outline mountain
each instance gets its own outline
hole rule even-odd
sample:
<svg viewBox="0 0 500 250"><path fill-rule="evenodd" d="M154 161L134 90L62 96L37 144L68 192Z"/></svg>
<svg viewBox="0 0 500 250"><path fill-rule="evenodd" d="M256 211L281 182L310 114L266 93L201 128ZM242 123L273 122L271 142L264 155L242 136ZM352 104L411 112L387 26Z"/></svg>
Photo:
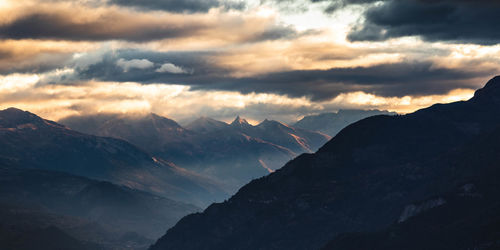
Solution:
<svg viewBox="0 0 500 250"><path fill-rule="evenodd" d="M330 137L319 133L293 128L275 121L265 121L257 126L250 125L245 119L237 117L233 123L229 124L209 118L200 118L192 122L183 128L174 121L154 114L139 116L113 115L98 115L70 117L60 121L73 129L87 133L123 139L143 149L158 159L165 159L204 176L208 176L224 184L227 191L231 193L235 191L244 184L253 179L269 174L300 153L314 151L326 142Z"/></svg>
<svg viewBox="0 0 500 250"><path fill-rule="evenodd" d="M149 194L144 192L108 183L51 171L2 168L0 170L0 204L1 218L0 227L9 232L13 238L0 240L0 245L11 242L16 238L30 237L27 233L51 228L50 233L63 233L82 242L91 242L104 248L123 246L132 244L146 246L155 238L176 222L179 218L188 213L197 211L196 207ZM129 239L123 239L132 234L137 235ZM56 236L53 242L59 242Z"/></svg>
<svg viewBox="0 0 500 250"><path fill-rule="evenodd" d="M189 130L201 133L206 133L221 130L227 129L229 126L227 123L210 118L206 117L201 117L184 126Z"/></svg>
<svg viewBox="0 0 500 250"><path fill-rule="evenodd" d="M306 152L310 153L315 151L331 138L329 136L318 132L309 131L304 129L296 128L287 125L277 121L266 119L255 127L247 123L243 123L243 126L238 125L234 125L238 118L230 125L237 127L235 128L240 131L255 138L270 142L277 145L280 145L289 149L298 154Z"/></svg>
<svg viewBox="0 0 500 250"><path fill-rule="evenodd" d="M123 140L84 134L70 129L57 123L43 119L31 113L12 108L0 111L0 164L6 166L59 171L100 180L104 180L153 193L174 199L203 206L210 202L226 197L226 193L210 180L178 167L166 161L152 157L147 153Z"/></svg>
<svg viewBox="0 0 500 250"><path fill-rule="evenodd" d="M467 170L472 178L463 181L450 191L446 191L437 196L428 199L415 202L406 206L399 218L388 227L373 232L354 232L341 234L328 243L323 249L343 249L347 250L368 249L378 250L419 249L500 249L499 239L500 233L500 207L498 179L500 175L500 169L498 164L500 160L500 126L493 131L473 141L474 142L448 156L452 164L458 169L462 168Z"/></svg>
<svg viewBox="0 0 500 250"><path fill-rule="evenodd" d="M306 116L304 117L293 125L294 127L299 128L305 129L313 131L317 131L321 132L330 136L335 136L340 130L344 128L350 124L365 118L376 115L380 115L384 114L389 115L396 115L396 113L392 112L377 110L354 110L340 110L336 113L323 113L316 115Z"/></svg>
<svg viewBox="0 0 500 250"><path fill-rule="evenodd" d="M478 249L485 246L498 247L499 224L497 219L500 200L498 144L500 140L500 76L492 79L469 100L447 104L437 104L410 114L397 116L381 115L369 117L346 127L314 154L303 154L268 176L253 181L243 187L226 202L212 204L202 213L191 214L182 219L151 247L152 250L165 249L320 249L330 242L335 250L345 246L353 246L345 249L365 249L362 243L381 243L381 250L385 245L396 246L405 243L405 233L416 233L409 238L417 243L421 239L419 231L436 237L422 240L425 249L436 248L432 239L440 240L439 236L449 237L442 242L453 241L468 243L457 248L444 245L442 249ZM402 230L394 229L393 225L401 225Z"/></svg>
<svg viewBox="0 0 500 250"><path fill-rule="evenodd" d="M250 128L250 129L254 127L245 119L238 116L237 116L230 125L231 125L232 128L237 129L244 130Z"/></svg>
<svg viewBox="0 0 500 250"><path fill-rule="evenodd" d="M122 186L118 186L108 182L98 181L59 172L39 170L0 167L0 228L4 228L6 235L11 235L10 240L4 238L4 242L13 242L16 237L25 237L31 230L55 235L53 242L60 242L65 236L56 236L67 234L67 238L72 238L80 242L91 242L104 248L113 247L122 247L133 244L140 246L144 249L154 239L162 235L167 229L175 224L182 216L199 210L197 207Z"/></svg>
<svg viewBox="0 0 500 250"><path fill-rule="evenodd" d="M135 230L145 237L154 238L160 236L168 228L174 225L183 215L200 210L197 207L126 187L113 184L109 182L93 180L60 172L0 167L0 203L9 204L29 204L36 207L42 207L53 213L83 218L104 224L116 229L125 230Z"/></svg>
<svg viewBox="0 0 500 250"><path fill-rule="evenodd" d="M189 143L189 138L194 134L183 128L176 122L170 119L151 113L152 114L140 115L104 114L94 115L69 117L60 121L63 124L77 131L98 136L105 136L122 139L140 147L142 149L155 156L161 156L165 152L170 152L174 158L178 154L195 150L194 146Z"/></svg>
<svg viewBox="0 0 500 250"><path fill-rule="evenodd" d="M21 213L13 207L6 208L0 205L0 217L4 223L0 223L0 248L3 249L30 250L34 249L45 250L61 249L76 250L100 250L104 248L99 245L81 241L69 235L65 232L54 226L39 227L34 225L41 219L41 215L27 214L20 215ZM16 224L8 223L5 223L5 221L13 222ZM25 214L27 209L22 209ZM17 224L20 220L24 223ZM27 217L20 218L20 217L25 216ZM17 220L14 222L13 219Z"/></svg>
<svg viewBox="0 0 500 250"><path fill-rule="evenodd" d="M176 162L204 176L210 176L226 184L230 192L234 192L240 187L252 179L266 175L280 167L295 156L295 153L284 147L252 137L238 131L231 129L219 130L200 134L192 139L193 144L197 146L198 150L191 155L187 155L182 159L176 157Z"/></svg>

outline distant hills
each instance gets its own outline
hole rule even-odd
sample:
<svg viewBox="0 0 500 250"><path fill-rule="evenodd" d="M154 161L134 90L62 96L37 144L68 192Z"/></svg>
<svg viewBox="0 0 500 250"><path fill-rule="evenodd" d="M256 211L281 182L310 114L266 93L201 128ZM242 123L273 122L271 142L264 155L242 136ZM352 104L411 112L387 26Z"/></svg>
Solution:
<svg viewBox="0 0 500 250"><path fill-rule="evenodd" d="M200 118L190 123L184 128L172 120L153 114L139 116L119 115L99 115L70 117L59 121L75 130L94 135L123 139L139 147L158 159L164 159L195 172L203 176L208 176L225 185L227 191L231 193L235 191L244 184L253 179L269 174L299 154L306 152L313 152L329 140L330 136L320 133L292 127L276 121L266 120L255 126L248 123L245 119L238 117L230 124L209 118Z"/></svg>
<svg viewBox="0 0 500 250"><path fill-rule="evenodd" d="M372 116L377 115L395 115L398 113L385 111L375 110L358 110L354 109L350 110L342 110L342 109L335 113L323 113L316 115L306 116L294 124L292 125L295 127L309 130L314 131L318 131L333 137L342 129L351 124L362 119Z"/></svg>
<svg viewBox="0 0 500 250"><path fill-rule="evenodd" d="M41 249L93 249L126 248L127 244L145 248L155 239L176 223L182 216L200 210L197 207L110 183L53 171L0 167L0 230L2 234L0 241L0 249L35 249L34 241L44 242ZM40 239L43 235L53 243L48 243Z"/></svg>
<svg viewBox="0 0 500 250"><path fill-rule="evenodd" d="M500 232L500 185L499 145L500 137L500 77L494 77L468 101L434 105L410 114L397 116L379 115L364 119L346 127L314 154L303 154L268 176L253 181L243 187L226 202L212 204L204 212L186 216L152 246L150 250L179 249L401 249L498 249Z"/></svg>

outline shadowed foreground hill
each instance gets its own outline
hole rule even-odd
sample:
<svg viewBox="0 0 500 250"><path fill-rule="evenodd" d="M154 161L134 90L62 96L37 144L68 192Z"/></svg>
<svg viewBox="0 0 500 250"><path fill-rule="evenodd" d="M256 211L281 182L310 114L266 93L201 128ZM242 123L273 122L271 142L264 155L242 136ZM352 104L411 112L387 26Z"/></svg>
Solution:
<svg viewBox="0 0 500 250"><path fill-rule="evenodd" d="M455 169L467 169L461 173L457 171L447 173L457 179L456 188L427 199L414 202L406 207L398 220L388 227L374 232L362 232L345 233L338 236L326 245L325 249L358 250L362 249L385 250L414 249L498 249L500 245L500 204L498 179L500 175L500 126L492 132L480 137L472 143L446 156L450 165Z"/></svg>
<svg viewBox="0 0 500 250"><path fill-rule="evenodd" d="M356 232L362 233L379 232L382 237L392 230L391 225L405 226L409 223L422 223L426 214L439 213L438 208L450 215L439 223L449 229L456 224L461 227L455 231L435 228L434 235L445 235L452 238L467 237L459 248L467 249L486 245L498 247L498 242L492 241L499 231L498 223L480 218L482 212L496 214L500 198L500 188L494 182L500 178L498 151L489 149L498 148L500 124L500 77L494 77L468 101L437 105L403 116L374 116L352 124L343 130L315 154L303 154L273 174L251 182L226 202L211 205L203 212L185 217L153 246L151 250L168 249L320 249L340 235ZM479 228L490 236L476 237L475 228ZM345 239L331 243L344 247ZM458 215L474 213L464 220ZM442 249L458 249L445 244ZM467 202L468 197L479 200ZM426 229L418 226L415 231ZM347 240L354 238L348 234ZM362 246L354 249L367 249ZM428 244L433 244L430 238Z"/></svg>

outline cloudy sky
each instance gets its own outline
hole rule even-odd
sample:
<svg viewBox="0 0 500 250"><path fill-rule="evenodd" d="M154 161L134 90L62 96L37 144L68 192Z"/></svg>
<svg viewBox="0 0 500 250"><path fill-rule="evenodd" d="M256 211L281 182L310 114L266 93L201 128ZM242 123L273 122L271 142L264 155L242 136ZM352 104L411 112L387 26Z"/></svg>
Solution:
<svg viewBox="0 0 500 250"><path fill-rule="evenodd" d="M491 77L499 73L500 59L500 30L497 26L500 2L481 0L253 0L0 0L0 108L17 107L31 111L50 119L57 120L66 116L100 113L132 113L153 112L181 121L188 121L201 116L208 116L228 121L238 114L256 122L268 118L291 122L307 114L335 111L342 108L383 109L405 113L438 102L449 102L468 98Z"/></svg>

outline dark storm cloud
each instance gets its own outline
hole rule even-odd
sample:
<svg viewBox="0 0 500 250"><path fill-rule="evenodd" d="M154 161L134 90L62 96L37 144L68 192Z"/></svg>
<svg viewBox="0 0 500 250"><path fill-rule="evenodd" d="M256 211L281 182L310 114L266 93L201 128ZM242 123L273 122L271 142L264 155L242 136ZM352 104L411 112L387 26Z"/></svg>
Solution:
<svg viewBox="0 0 500 250"><path fill-rule="evenodd" d="M437 0L433 1L427 0L386 0L379 6L372 5L364 12L365 22L360 24L352 30L347 38L352 41L379 41L397 37L410 36L421 36L424 40L433 41L447 41L463 43L473 43L487 45L500 43L500 29L498 29L498 17L500 9L500 2L496 1L476 0Z"/></svg>
<svg viewBox="0 0 500 250"><path fill-rule="evenodd" d="M128 82L181 84L190 86L194 89L238 91L242 93L271 93L282 94L294 97L308 96L315 100L324 100L332 98L341 93L356 91L362 91L382 96L393 96L443 94L457 88L476 88L474 78L485 77L497 73L490 69L475 70L453 69L438 67L429 62L406 62L376 65L365 67L341 68L334 68L326 70L299 70L278 72L248 77L231 77L231 70L219 67L211 61L217 55L213 52L191 52L161 53L133 50L125 50L104 54L102 60L92 65L82 68L76 68L75 75L66 79ZM147 68L125 70L116 64L120 60L135 60L149 60L155 66ZM166 62L186 70L182 73L159 72L158 68ZM62 83L61 79L55 79L54 83Z"/></svg>
<svg viewBox="0 0 500 250"><path fill-rule="evenodd" d="M428 41L441 41L490 45L500 43L500 30L497 26L500 9L500 1L490 0L308 0L313 3L327 3L325 12L330 13L350 5L364 5L367 10L363 13L364 21L353 28L348 35L349 41L382 41L392 38L408 36L419 36ZM303 3L303 0L271 0L286 6L290 3Z"/></svg>
<svg viewBox="0 0 500 250"><path fill-rule="evenodd" d="M194 37L201 39L210 39L215 38L219 40L224 39L226 35L229 42L232 38L237 43L266 41L267 40L292 39L304 35L308 35L310 31L299 33L292 27L274 23L269 20L259 20L266 21L266 25L251 26L245 18L237 19L228 18L219 20L210 17L192 18L182 15L162 16L138 15L131 19L130 14L110 11L103 14L89 17L76 14L55 11L51 12L29 13L7 23L0 24L0 39L44 39L78 41L91 41L122 40L140 42L163 39L172 39ZM238 22L241 27L223 24L230 21ZM228 32L232 36L227 36Z"/></svg>
<svg viewBox="0 0 500 250"><path fill-rule="evenodd" d="M122 6L131 7L137 8L145 10L161 10L171 12L185 13L186 12L190 13L199 12L206 12L213 8L222 7L226 9L235 9L242 10L245 6L244 2L240 1L231 1L209 0L111 0L110 3Z"/></svg>
<svg viewBox="0 0 500 250"><path fill-rule="evenodd" d="M429 62L401 62L403 63L384 64L366 67L342 68L334 68L327 70L302 70L273 73L250 78L228 79L220 80L210 85L197 85L193 88L235 90L243 93L258 92L283 94L295 97L308 96L315 100L323 100L332 98L341 93L356 91L362 91L382 96L394 96L440 94L444 94L456 88L473 88L478 86L471 85L471 79L484 76L491 75L492 71L468 71L461 69L436 68Z"/></svg>
<svg viewBox="0 0 500 250"><path fill-rule="evenodd" d="M345 7L349 5L357 4L359 5L364 4L368 4L373 3L379 1L377 0L310 0L313 2L329 2L330 4L326 7L325 12L327 13L331 13L337 10Z"/></svg>
<svg viewBox="0 0 500 250"><path fill-rule="evenodd" d="M111 16L96 20L90 20L83 22L74 20L68 15L61 13L36 13L27 15L15 20L10 23L6 23L0 26L0 38L23 39L40 39L71 40L75 41L86 40L96 41L103 40L119 40L142 41L186 36L191 35L204 28L204 24L172 25L158 25L154 23L147 24L146 20L139 20L135 23L131 23L129 19L122 16Z"/></svg>

